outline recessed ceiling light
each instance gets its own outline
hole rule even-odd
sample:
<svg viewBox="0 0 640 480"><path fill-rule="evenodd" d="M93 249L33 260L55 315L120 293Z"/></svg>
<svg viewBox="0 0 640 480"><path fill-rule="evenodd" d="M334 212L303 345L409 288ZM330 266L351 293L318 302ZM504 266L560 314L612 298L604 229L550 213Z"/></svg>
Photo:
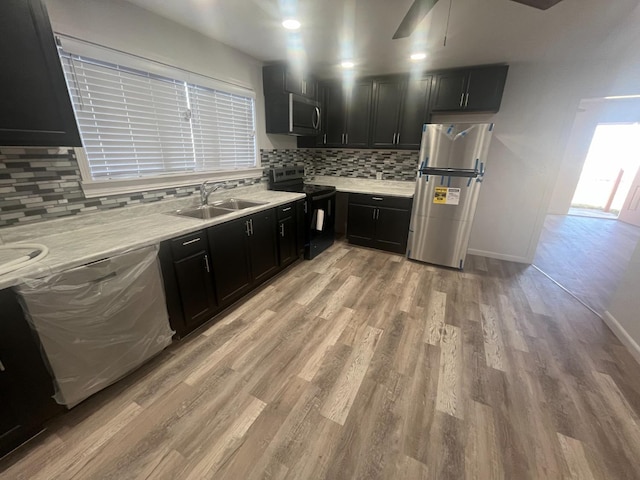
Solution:
<svg viewBox="0 0 640 480"><path fill-rule="evenodd" d="M287 29L292 30L296 30L300 28L301 24L298 20L294 19L286 19L282 22L282 26Z"/></svg>
<svg viewBox="0 0 640 480"><path fill-rule="evenodd" d="M422 52L417 52L419 53L414 53L410 55L411 60L416 61L422 60L426 58L426 53Z"/></svg>
<svg viewBox="0 0 640 480"><path fill-rule="evenodd" d="M350 69L354 67L355 65L353 61L342 61L341 63L341 67L345 69Z"/></svg>

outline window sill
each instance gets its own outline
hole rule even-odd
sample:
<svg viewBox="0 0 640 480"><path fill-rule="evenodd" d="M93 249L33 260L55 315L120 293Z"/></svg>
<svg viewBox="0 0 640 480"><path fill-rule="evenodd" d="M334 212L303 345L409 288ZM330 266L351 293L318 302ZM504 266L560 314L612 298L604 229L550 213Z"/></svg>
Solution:
<svg viewBox="0 0 640 480"><path fill-rule="evenodd" d="M163 176L151 178L137 178L117 180L93 181L82 181L82 188L86 198L92 198L134 193L138 193L155 190L163 190L173 188L198 185L206 180L217 181L228 181L252 178L257 178L262 176L263 168L257 167L255 168L222 172L212 172Z"/></svg>

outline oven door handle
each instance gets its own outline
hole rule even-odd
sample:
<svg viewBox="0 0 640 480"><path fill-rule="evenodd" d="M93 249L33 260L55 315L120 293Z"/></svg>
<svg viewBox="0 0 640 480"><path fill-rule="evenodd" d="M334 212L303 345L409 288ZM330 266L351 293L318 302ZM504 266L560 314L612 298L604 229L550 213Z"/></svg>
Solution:
<svg viewBox="0 0 640 480"><path fill-rule="evenodd" d="M334 197L336 194L336 192L332 192L327 194L316 196L312 196L311 199L312 202L318 201Z"/></svg>

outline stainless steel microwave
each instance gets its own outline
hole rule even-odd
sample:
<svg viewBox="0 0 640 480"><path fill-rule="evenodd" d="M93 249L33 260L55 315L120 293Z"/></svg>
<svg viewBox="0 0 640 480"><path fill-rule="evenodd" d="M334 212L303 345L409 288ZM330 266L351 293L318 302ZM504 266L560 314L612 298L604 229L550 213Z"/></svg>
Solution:
<svg viewBox="0 0 640 480"><path fill-rule="evenodd" d="M304 136L320 134L321 129L321 104L314 100L309 99L290 93L289 94L289 134Z"/></svg>

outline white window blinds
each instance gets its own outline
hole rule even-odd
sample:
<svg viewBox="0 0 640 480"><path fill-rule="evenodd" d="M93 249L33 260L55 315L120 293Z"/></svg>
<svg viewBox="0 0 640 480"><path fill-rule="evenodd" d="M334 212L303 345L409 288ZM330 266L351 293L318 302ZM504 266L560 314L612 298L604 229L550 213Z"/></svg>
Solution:
<svg viewBox="0 0 640 480"><path fill-rule="evenodd" d="M228 171L255 167L256 161L254 114L254 102L252 98L203 87L146 72L67 53L61 51L62 62L87 159L92 180L124 179L186 173Z"/></svg>

